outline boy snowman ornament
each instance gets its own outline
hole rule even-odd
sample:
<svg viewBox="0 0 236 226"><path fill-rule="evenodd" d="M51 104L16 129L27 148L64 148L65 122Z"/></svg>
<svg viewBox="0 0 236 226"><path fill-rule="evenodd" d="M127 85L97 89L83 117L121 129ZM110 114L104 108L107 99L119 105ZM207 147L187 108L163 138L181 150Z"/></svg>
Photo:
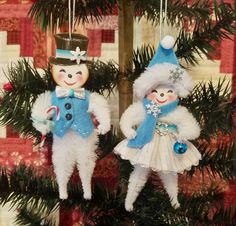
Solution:
<svg viewBox="0 0 236 226"><path fill-rule="evenodd" d="M178 106L178 97L186 97L192 89L193 85L192 81L186 71L181 68L173 50L174 40L172 36L165 36L149 65L139 78L135 80L133 87L134 93L139 99L139 101L131 105L123 114L120 121L120 127L126 138L116 146L114 152L119 155L124 159L129 160L134 167L129 179L128 189L125 201L125 207L127 211L132 211L134 202L144 186L151 170L156 171L161 179L170 199L172 206L176 208L179 207L178 196L178 174L190 169L194 165L198 165L201 155L194 145L189 141L197 138L200 134L200 128L196 120L188 110L182 106ZM132 127L137 126L137 131Z"/></svg>
<svg viewBox="0 0 236 226"><path fill-rule="evenodd" d="M68 195L67 190L67 184L76 164L82 184L85 199L91 199L91 180L97 157L95 152L98 142L98 134L104 134L110 130L110 116L109 107L105 99L101 96L95 93L91 93L82 87L89 77L89 71L86 62L86 53L88 42L87 37L77 34L72 34L71 40L67 33L55 35L56 43L57 47L56 52L56 57L50 57L49 61L52 67L52 76L57 85L53 92L48 91L38 96L33 106L31 115L34 127L44 135L51 131L53 134L52 159L59 189L59 195L60 199L67 199ZM95 130L90 114L94 115L99 124Z"/></svg>

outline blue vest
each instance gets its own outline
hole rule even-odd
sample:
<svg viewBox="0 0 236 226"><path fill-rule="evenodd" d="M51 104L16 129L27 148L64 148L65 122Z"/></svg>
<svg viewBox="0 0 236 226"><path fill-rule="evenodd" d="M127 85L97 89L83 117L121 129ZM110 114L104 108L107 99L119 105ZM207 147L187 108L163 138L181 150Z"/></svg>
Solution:
<svg viewBox="0 0 236 226"><path fill-rule="evenodd" d="M148 99L144 98L143 103L146 115L144 120L139 126L137 129L137 134L135 138L129 140L128 145L128 147L135 148L141 148L152 140L153 137L156 129L156 125L158 121L159 117L163 116L167 114L176 109L177 106L179 101L178 99L175 101L163 106L160 106Z"/></svg>
<svg viewBox="0 0 236 226"><path fill-rule="evenodd" d="M53 133L59 137L63 137L68 130L71 129L79 134L81 137L86 138L93 132L94 128L94 127L90 114L88 113L89 99L89 91L85 90L85 97L84 99L80 99L75 97L66 97L60 98L56 96L56 91L52 92L52 105L55 106L59 107L60 112L60 116L59 120L56 120L56 114L54 114L53 118L54 122L54 126Z"/></svg>

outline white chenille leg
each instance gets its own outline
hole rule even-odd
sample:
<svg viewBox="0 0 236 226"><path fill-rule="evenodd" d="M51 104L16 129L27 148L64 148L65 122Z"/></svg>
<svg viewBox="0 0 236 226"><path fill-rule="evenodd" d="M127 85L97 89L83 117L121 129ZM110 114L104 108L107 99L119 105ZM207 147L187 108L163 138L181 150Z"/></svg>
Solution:
<svg viewBox="0 0 236 226"><path fill-rule="evenodd" d="M96 134L92 134L89 138L80 143L80 146L77 151L77 164L81 181L84 194L84 199L88 199L87 200L91 199L92 195L91 186L91 181L94 169L96 164L97 156L95 152L97 147L97 136Z"/></svg>
<svg viewBox="0 0 236 226"><path fill-rule="evenodd" d="M180 205L178 201L178 174L174 173L167 173L159 172L160 179L162 180L164 187L166 190L169 196L171 203L171 204L174 208L178 208Z"/></svg>
<svg viewBox="0 0 236 226"><path fill-rule="evenodd" d="M138 196L140 192L144 186L148 178L150 170L148 168L144 168L138 165L135 165L134 169L130 176L129 180L128 189L125 201L125 209L128 211L132 211L133 209L133 204Z"/></svg>
<svg viewBox="0 0 236 226"><path fill-rule="evenodd" d="M53 147L52 148L53 152L52 159L54 167L54 172L55 172L58 185L59 189L59 195L60 199L67 199L68 197L67 188L67 184L73 171L75 163L75 156L72 151L70 145L68 145L69 140L68 140L64 138L56 138L54 137Z"/></svg>
<svg viewBox="0 0 236 226"><path fill-rule="evenodd" d="M78 168L81 181L84 194L84 199L90 200L92 196L91 187L91 181L92 177L96 162L96 156L94 152L94 155L90 154L91 155L86 155L87 159L84 161L80 161L78 164Z"/></svg>

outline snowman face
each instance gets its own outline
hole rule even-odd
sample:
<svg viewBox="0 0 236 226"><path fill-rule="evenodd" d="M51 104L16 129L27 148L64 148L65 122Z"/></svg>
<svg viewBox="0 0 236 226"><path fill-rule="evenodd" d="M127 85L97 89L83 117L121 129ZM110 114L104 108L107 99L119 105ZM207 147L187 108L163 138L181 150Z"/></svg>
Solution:
<svg viewBox="0 0 236 226"><path fill-rule="evenodd" d="M150 93L147 97L150 101L151 100L160 105L165 105L170 103L176 100L178 97L174 90L172 88L165 86L159 86Z"/></svg>
<svg viewBox="0 0 236 226"><path fill-rule="evenodd" d="M68 65L54 65L53 63L52 68L52 73L54 81L60 86L65 88L74 89L82 87L87 80L89 75L89 72L86 64Z"/></svg>

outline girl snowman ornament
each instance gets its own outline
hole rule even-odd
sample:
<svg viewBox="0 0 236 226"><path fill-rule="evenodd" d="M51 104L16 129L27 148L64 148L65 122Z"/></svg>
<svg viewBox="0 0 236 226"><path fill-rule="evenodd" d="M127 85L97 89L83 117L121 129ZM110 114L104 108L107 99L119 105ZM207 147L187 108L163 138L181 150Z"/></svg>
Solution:
<svg viewBox="0 0 236 226"><path fill-rule="evenodd" d="M56 57L50 57L50 63L52 67L52 76L57 85L53 92L47 91L39 96L33 105L31 114L34 127L44 135L49 132L53 132L52 159L59 189L59 195L60 199L67 199L68 195L67 190L67 184L76 164L82 184L85 199L91 199L91 180L97 157L95 152L98 142L98 134L104 134L110 130L110 114L108 105L105 99L101 96L95 93L91 93L82 87L89 77L89 71L86 62L86 53L88 42L87 37L77 34L72 34L71 39L67 33L55 35L56 43L57 47L56 52ZM95 116L99 124L95 130L91 117L91 113Z"/></svg>
<svg viewBox="0 0 236 226"><path fill-rule="evenodd" d="M135 80L133 87L134 93L139 99L139 101L131 105L123 114L120 121L120 127L126 138L116 146L114 151L124 159L129 160L134 167L129 179L128 189L125 201L125 208L129 211L133 211L133 205L138 195L144 186L151 170L156 171L161 179L170 199L172 206L176 208L179 206L178 197L178 174L190 169L194 165L198 165L201 155L194 145L189 141L197 138L200 134L200 126L190 112L184 106L178 106L178 97L186 97L192 89L193 85L192 81L186 71L181 68L173 50L174 40L172 36L165 36L149 65L139 78ZM137 125L137 131L133 128Z"/></svg>

